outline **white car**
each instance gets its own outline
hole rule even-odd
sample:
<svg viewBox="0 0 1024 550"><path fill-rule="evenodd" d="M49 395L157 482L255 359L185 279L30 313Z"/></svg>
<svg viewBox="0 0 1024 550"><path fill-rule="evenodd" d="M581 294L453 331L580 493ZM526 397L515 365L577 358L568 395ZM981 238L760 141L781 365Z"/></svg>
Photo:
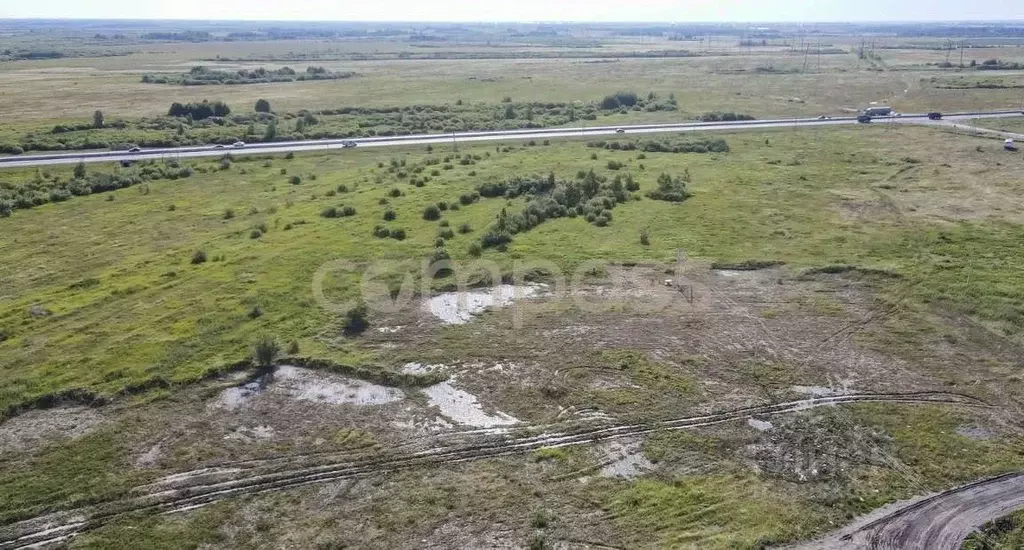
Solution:
<svg viewBox="0 0 1024 550"><path fill-rule="evenodd" d="M238 141L234 143L233 144L232 146L236 148L241 148L245 146L246 145L245 142L239 141Z"/></svg>
<svg viewBox="0 0 1024 550"><path fill-rule="evenodd" d="M615 133L625 133L625 129L621 128L617 128L615 131L617 132Z"/></svg>

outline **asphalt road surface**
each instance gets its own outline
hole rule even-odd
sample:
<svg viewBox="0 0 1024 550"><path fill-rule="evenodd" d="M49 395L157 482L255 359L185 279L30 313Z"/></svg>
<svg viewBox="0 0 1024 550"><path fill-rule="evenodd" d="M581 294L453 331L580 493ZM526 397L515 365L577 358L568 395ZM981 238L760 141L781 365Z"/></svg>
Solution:
<svg viewBox="0 0 1024 550"><path fill-rule="evenodd" d="M910 549L933 550L958 550L967 536L987 523L1024 507L1024 473L1011 473L970 484L926 497L888 506L873 513L845 528L818 541L794 547L803 550L897 550Z"/></svg>
<svg viewBox="0 0 1024 550"><path fill-rule="evenodd" d="M415 145L436 145L488 141L529 140L684 132L753 130L771 128L836 126L858 124L855 117L836 117L828 119L810 118L703 123L681 123L593 127L589 128L556 128L382 137L353 139L359 148L374 147L399 147ZM217 157L229 153L233 155L279 154L297 152L344 149L343 139L262 143L239 147L192 146L175 148L147 149L137 153L122 151L100 151L68 153L53 153L0 157L0 167L28 167L61 164L176 159L199 157ZM930 121L925 114L907 114L900 117L875 117L873 124L922 124L949 123L983 117L1006 117L1021 116L1021 111L998 111L948 114L942 121Z"/></svg>

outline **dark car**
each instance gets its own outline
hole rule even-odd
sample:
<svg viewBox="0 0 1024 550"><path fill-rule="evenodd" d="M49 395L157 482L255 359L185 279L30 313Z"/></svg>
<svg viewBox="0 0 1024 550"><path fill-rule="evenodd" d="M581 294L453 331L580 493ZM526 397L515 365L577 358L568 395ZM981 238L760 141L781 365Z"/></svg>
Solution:
<svg viewBox="0 0 1024 550"><path fill-rule="evenodd" d="M872 121L872 117L869 115L862 115L864 114L857 116L857 122L862 123L869 123Z"/></svg>
<svg viewBox="0 0 1024 550"><path fill-rule="evenodd" d="M942 118L942 114L939 112L929 112L927 116L931 120L938 120Z"/></svg>
<svg viewBox="0 0 1024 550"><path fill-rule="evenodd" d="M142 151L142 150L140 147L136 146L135 147L131 147L128 151L130 153L138 153Z"/></svg>

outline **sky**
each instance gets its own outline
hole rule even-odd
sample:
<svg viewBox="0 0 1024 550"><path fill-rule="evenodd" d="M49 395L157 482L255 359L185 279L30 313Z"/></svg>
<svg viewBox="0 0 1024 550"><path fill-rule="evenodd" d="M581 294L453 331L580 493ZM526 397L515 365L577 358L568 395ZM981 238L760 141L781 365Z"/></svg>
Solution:
<svg viewBox="0 0 1024 550"><path fill-rule="evenodd" d="M78 18L278 20L361 21L688 21L737 21L741 22L778 21L941 21L964 20L1024 20L1024 3L1019 0L986 0L982 2L943 0L503 0L166 0L0 0L0 18Z"/></svg>

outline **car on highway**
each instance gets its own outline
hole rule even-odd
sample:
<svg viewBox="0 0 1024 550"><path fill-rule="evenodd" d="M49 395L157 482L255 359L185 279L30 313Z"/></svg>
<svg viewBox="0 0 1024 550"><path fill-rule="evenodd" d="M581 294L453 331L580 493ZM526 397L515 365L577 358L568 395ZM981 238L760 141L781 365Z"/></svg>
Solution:
<svg viewBox="0 0 1024 550"><path fill-rule="evenodd" d="M213 147L215 149L223 149L224 147L224 145L222 144L218 144Z"/></svg>
<svg viewBox="0 0 1024 550"><path fill-rule="evenodd" d="M828 118L824 115L820 115L816 118L819 120L824 120Z"/></svg>
<svg viewBox="0 0 1024 550"><path fill-rule="evenodd" d="M929 112L927 115L928 119L933 120L938 120L942 118L942 114L939 112Z"/></svg>
<svg viewBox="0 0 1024 550"><path fill-rule="evenodd" d="M142 151L141 147L135 146L130 148L126 151L129 153L138 153Z"/></svg>
<svg viewBox="0 0 1024 550"><path fill-rule="evenodd" d="M352 140L344 140L346 141L342 141L342 146L343 148L347 148L356 147L358 143Z"/></svg>
<svg viewBox="0 0 1024 550"><path fill-rule="evenodd" d="M621 128L617 128L615 131L617 132L615 133L625 133L625 129Z"/></svg>
<svg viewBox="0 0 1024 550"><path fill-rule="evenodd" d="M237 141L231 145L236 148L241 148L246 146L245 142L241 141Z"/></svg>
<svg viewBox="0 0 1024 550"><path fill-rule="evenodd" d="M870 123L872 120L872 116L864 114L857 116L857 122L860 123Z"/></svg>

